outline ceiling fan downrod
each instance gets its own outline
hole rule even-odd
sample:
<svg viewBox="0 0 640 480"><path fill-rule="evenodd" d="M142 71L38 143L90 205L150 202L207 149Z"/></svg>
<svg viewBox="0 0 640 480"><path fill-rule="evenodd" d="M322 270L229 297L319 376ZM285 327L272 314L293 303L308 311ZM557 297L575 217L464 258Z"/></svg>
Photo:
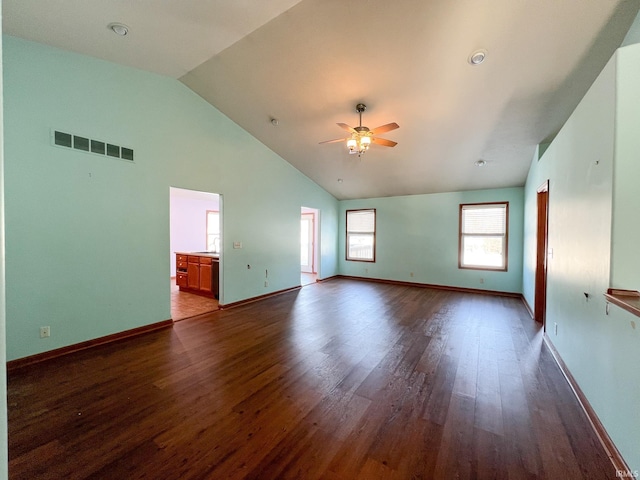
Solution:
<svg viewBox="0 0 640 480"><path fill-rule="evenodd" d="M356 110L359 114L359 126L354 128L360 135L369 132L369 128L365 127L362 126L362 114L366 109L366 105L361 103L360 103L356 105Z"/></svg>
<svg viewBox="0 0 640 480"><path fill-rule="evenodd" d="M362 114L366 109L366 105L360 103L356 105L356 110L359 114L359 126L354 128L355 132L352 136L351 140L346 143L350 154L357 154L359 158L368 150L371 143L371 139L369 135L369 128L362 126Z"/></svg>
<svg viewBox="0 0 640 480"><path fill-rule="evenodd" d="M360 103L356 105L356 110L359 114L359 125L361 128L362 124L362 114L366 109L366 105L361 103Z"/></svg>

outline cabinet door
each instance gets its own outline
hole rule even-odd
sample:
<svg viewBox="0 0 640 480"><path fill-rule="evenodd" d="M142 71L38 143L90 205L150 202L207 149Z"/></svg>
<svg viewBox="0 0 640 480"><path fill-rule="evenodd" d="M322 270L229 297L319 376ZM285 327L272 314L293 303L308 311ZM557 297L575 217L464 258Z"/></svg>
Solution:
<svg viewBox="0 0 640 480"><path fill-rule="evenodd" d="M201 291L212 292L212 268L211 264L200 264L200 285L199 287Z"/></svg>
<svg viewBox="0 0 640 480"><path fill-rule="evenodd" d="M178 287L186 287L188 286L187 279L187 275L186 271L185 273L178 272L176 276L176 283Z"/></svg>
<svg viewBox="0 0 640 480"><path fill-rule="evenodd" d="M187 269L187 287L195 289L199 289L200 285L200 267L199 263L193 263L189 262Z"/></svg>

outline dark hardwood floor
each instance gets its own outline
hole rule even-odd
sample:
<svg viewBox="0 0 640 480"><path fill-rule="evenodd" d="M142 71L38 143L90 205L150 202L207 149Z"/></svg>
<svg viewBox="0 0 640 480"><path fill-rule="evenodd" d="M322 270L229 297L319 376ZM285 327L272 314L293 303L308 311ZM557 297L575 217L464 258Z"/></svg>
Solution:
<svg viewBox="0 0 640 480"><path fill-rule="evenodd" d="M175 324L173 328L74 354L10 373L8 386L10 477L14 479L315 479L614 479L616 473L544 343L540 331L518 299L469 294L341 279L315 284L294 292Z"/></svg>

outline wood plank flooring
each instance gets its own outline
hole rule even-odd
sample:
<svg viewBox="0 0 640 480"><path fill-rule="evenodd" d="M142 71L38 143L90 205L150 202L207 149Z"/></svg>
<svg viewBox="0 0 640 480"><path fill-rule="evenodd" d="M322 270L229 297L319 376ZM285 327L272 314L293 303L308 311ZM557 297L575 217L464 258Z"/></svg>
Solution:
<svg viewBox="0 0 640 480"><path fill-rule="evenodd" d="M613 479L616 473L542 340L540 330L517 299L336 279L258 302L180 322L169 329L57 359L10 373L8 386L10 478L17 479L484 479Z"/></svg>

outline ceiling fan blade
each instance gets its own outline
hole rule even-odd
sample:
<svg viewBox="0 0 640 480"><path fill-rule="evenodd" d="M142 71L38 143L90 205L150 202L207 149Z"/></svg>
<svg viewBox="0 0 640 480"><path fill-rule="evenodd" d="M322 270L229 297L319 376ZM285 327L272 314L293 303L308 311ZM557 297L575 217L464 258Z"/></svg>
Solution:
<svg viewBox="0 0 640 480"><path fill-rule="evenodd" d="M399 127L398 123L393 122L385 125L380 126L371 130L371 133L374 135L387 132L393 130L398 129Z"/></svg>
<svg viewBox="0 0 640 480"><path fill-rule="evenodd" d="M372 143L379 145L391 147L397 146L397 142L392 141L385 139L372 137L371 139Z"/></svg>
<svg viewBox="0 0 640 480"><path fill-rule="evenodd" d="M319 142L319 144L323 144L336 143L348 140L348 138L340 138L342 139L337 139L325 141Z"/></svg>
<svg viewBox="0 0 640 480"><path fill-rule="evenodd" d="M345 130L353 134L357 134L357 131L352 127L346 124L342 123L338 123L336 124Z"/></svg>

